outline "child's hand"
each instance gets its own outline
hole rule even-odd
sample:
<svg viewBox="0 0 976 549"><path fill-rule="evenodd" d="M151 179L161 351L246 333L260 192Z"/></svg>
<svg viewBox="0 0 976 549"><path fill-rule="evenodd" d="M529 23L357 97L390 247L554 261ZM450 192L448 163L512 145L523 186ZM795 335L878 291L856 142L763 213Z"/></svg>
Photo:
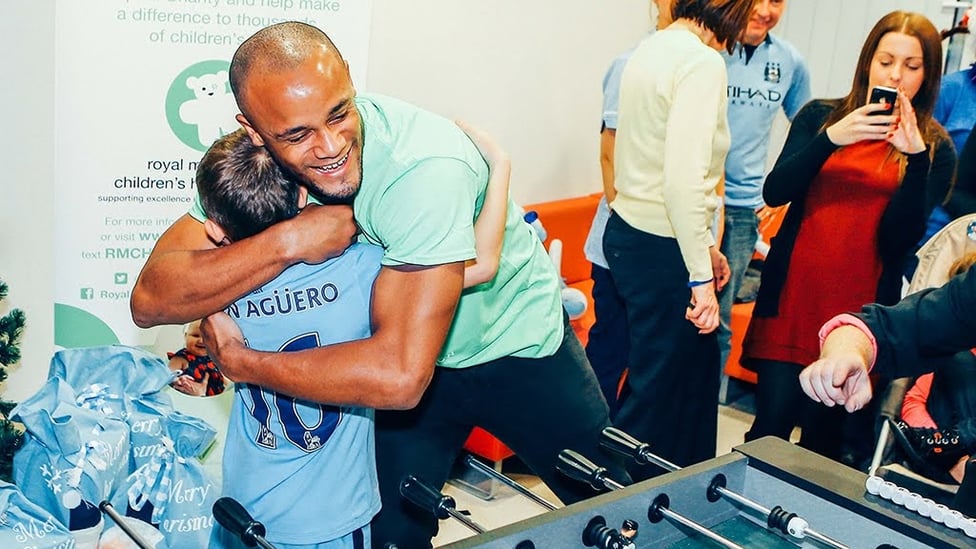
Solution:
<svg viewBox="0 0 976 549"><path fill-rule="evenodd" d="M510 161L508 153L498 145L498 144L490 135L479 128L473 126L462 120L455 120L455 124L464 131L479 150L482 155L491 169L497 169L500 167L507 166Z"/></svg>
<svg viewBox="0 0 976 549"><path fill-rule="evenodd" d="M182 393L192 396L206 396L206 391L209 378L209 372L201 382L196 382L192 376L188 375L180 375L170 384L174 389Z"/></svg>

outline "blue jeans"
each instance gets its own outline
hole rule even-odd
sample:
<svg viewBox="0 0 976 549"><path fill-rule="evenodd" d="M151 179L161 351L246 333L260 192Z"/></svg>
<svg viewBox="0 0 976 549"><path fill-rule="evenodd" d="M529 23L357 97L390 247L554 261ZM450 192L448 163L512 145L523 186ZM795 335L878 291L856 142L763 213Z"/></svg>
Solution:
<svg viewBox="0 0 976 549"><path fill-rule="evenodd" d="M731 349L731 310L754 251L758 236L758 218L754 209L726 205L724 215L724 232L720 250L727 258L731 272L730 280L718 296L720 308L721 323L717 332L720 352L720 373L723 371Z"/></svg>

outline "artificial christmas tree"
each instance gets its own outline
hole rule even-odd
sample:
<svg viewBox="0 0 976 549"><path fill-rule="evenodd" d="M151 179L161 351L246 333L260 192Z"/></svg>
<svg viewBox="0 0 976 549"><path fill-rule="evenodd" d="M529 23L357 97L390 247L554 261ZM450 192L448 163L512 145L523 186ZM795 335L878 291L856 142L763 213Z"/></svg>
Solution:
<svg viewBox="0 0 976 549"><path fill-rule="evenodd" d="M25 323L25 313L19 309L12 309L4 316L0 318L0 384L7 379L7 368L20 360L19 340ZM12 469L13 455L23 442L23 430L18 424L7 419L10 412L16 404L0 397L0 480L12 482ZM8 286L0 279L0 302L7 298Z"/></svg>

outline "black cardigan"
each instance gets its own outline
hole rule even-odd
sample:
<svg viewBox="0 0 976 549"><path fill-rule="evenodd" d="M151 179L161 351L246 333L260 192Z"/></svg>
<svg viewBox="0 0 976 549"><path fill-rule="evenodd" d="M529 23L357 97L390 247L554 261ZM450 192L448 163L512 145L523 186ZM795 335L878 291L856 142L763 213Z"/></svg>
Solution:
<svg viewBox="0 0 976 549"><path fill-rule="evenodd" d="M839 148L831 142L821 128L838 101L814 100L803 107L793 121L782 152L764 184L763 195L765 202L772 207L790 204L779 231L773 239L763 269L762 280L754 312L757 316L769 317L778 315L779 299L786 277L794 244L799 231L809 186L831 154ZM882 274L878 284L876 302L884 304L896 303L900 297L904 261L923 235L928 215L935 206L943 201L950 186L955 165L955 153L950 140L946 137L937 143L934 158L930 161L929 150L907 156L907 168L902 182L883 212L878 230L877 246L882 263Z"/></svg>
<svg viewBox="0 0 976 549"><path fill-rule="evenodd" d="M890 378L915 376L925 372L927 362L923 358L949 355L976 346L976 317L973 313L976 308L976 268L970 268L968 272L954 277L945 285L936 289L925 289L908 296L895 306L887 307L874 304L866 305L858 315L867 325L876 338L878 346L875 371Z"/></svg>

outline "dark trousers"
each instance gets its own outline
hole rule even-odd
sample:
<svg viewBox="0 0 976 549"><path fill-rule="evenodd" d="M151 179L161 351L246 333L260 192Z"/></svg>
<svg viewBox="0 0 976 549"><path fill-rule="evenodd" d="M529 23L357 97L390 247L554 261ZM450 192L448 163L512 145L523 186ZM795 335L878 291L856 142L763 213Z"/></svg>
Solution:
<svg viewBox="0 0 976 549"><path fill-rule="evenodd" d="M578 339L566 321L563 343L553 356L535 359L505 357L482 365L460 369L438 368L420 404L410 411L377 411L376 445L378 474L383 508L372 523L373 547L381 548L393 541L401 549L426 548L438 529L437 518L402 499L399 493L400 480L411 474L439 490L448 478L452 466L473 426L480 426L500 439L553 490L563 503L569 504L597 494L591 487L562 476L555 468L559 451L570 448L609 469L609 476L627 485L630 481L620 459L606 454L599 446L600 431L609 425L608 408Z"/></svg>
<svg viewBox="0 0 976 549"><path fill-rule="evenodd" d="M828 407L814 401L805 395L799 383L799 375L805 365L771 360L753 359L751 363L758 375L755 400L756 414L751 428L745 435L745 440L750 441L766 436L774 436L788 441L794 427L799 426L801 430L798 445L821 455L863 471L870 461L877 436L876 425L878 410L876 399L871 404L856 412L850 414L841 406Z"/></svg>
<svg viewBox="0 0 976 549"><path fill-rule="evenodd" d="M676 240L651 234L632 228L614 212L609 220L604 237L604 248L613 278L625 304L630 331L629 372L620 397L620 408L613 425L649 444L652 452L683 467L714 457L716 448L718 392L719 380L716 374L719 357L716 333L701 335L695 326L684 317L689 300L688 275ZM633 466L630 472L635 479L643 479L664 472L649 466L640 468Z"/></svg>
<svg viewBox="0 0 976 549"><path fill-rule="evenodd" d="M589 331L586 349L586 355L597 377L601 390L609 405L611 420L619 408L617 394L620 378L627 366L630 344L629 326L627 321L626 310L609 270L594 264L591 271L591 275L593 282L592 295L594 303L595 322Z"/></svg>

